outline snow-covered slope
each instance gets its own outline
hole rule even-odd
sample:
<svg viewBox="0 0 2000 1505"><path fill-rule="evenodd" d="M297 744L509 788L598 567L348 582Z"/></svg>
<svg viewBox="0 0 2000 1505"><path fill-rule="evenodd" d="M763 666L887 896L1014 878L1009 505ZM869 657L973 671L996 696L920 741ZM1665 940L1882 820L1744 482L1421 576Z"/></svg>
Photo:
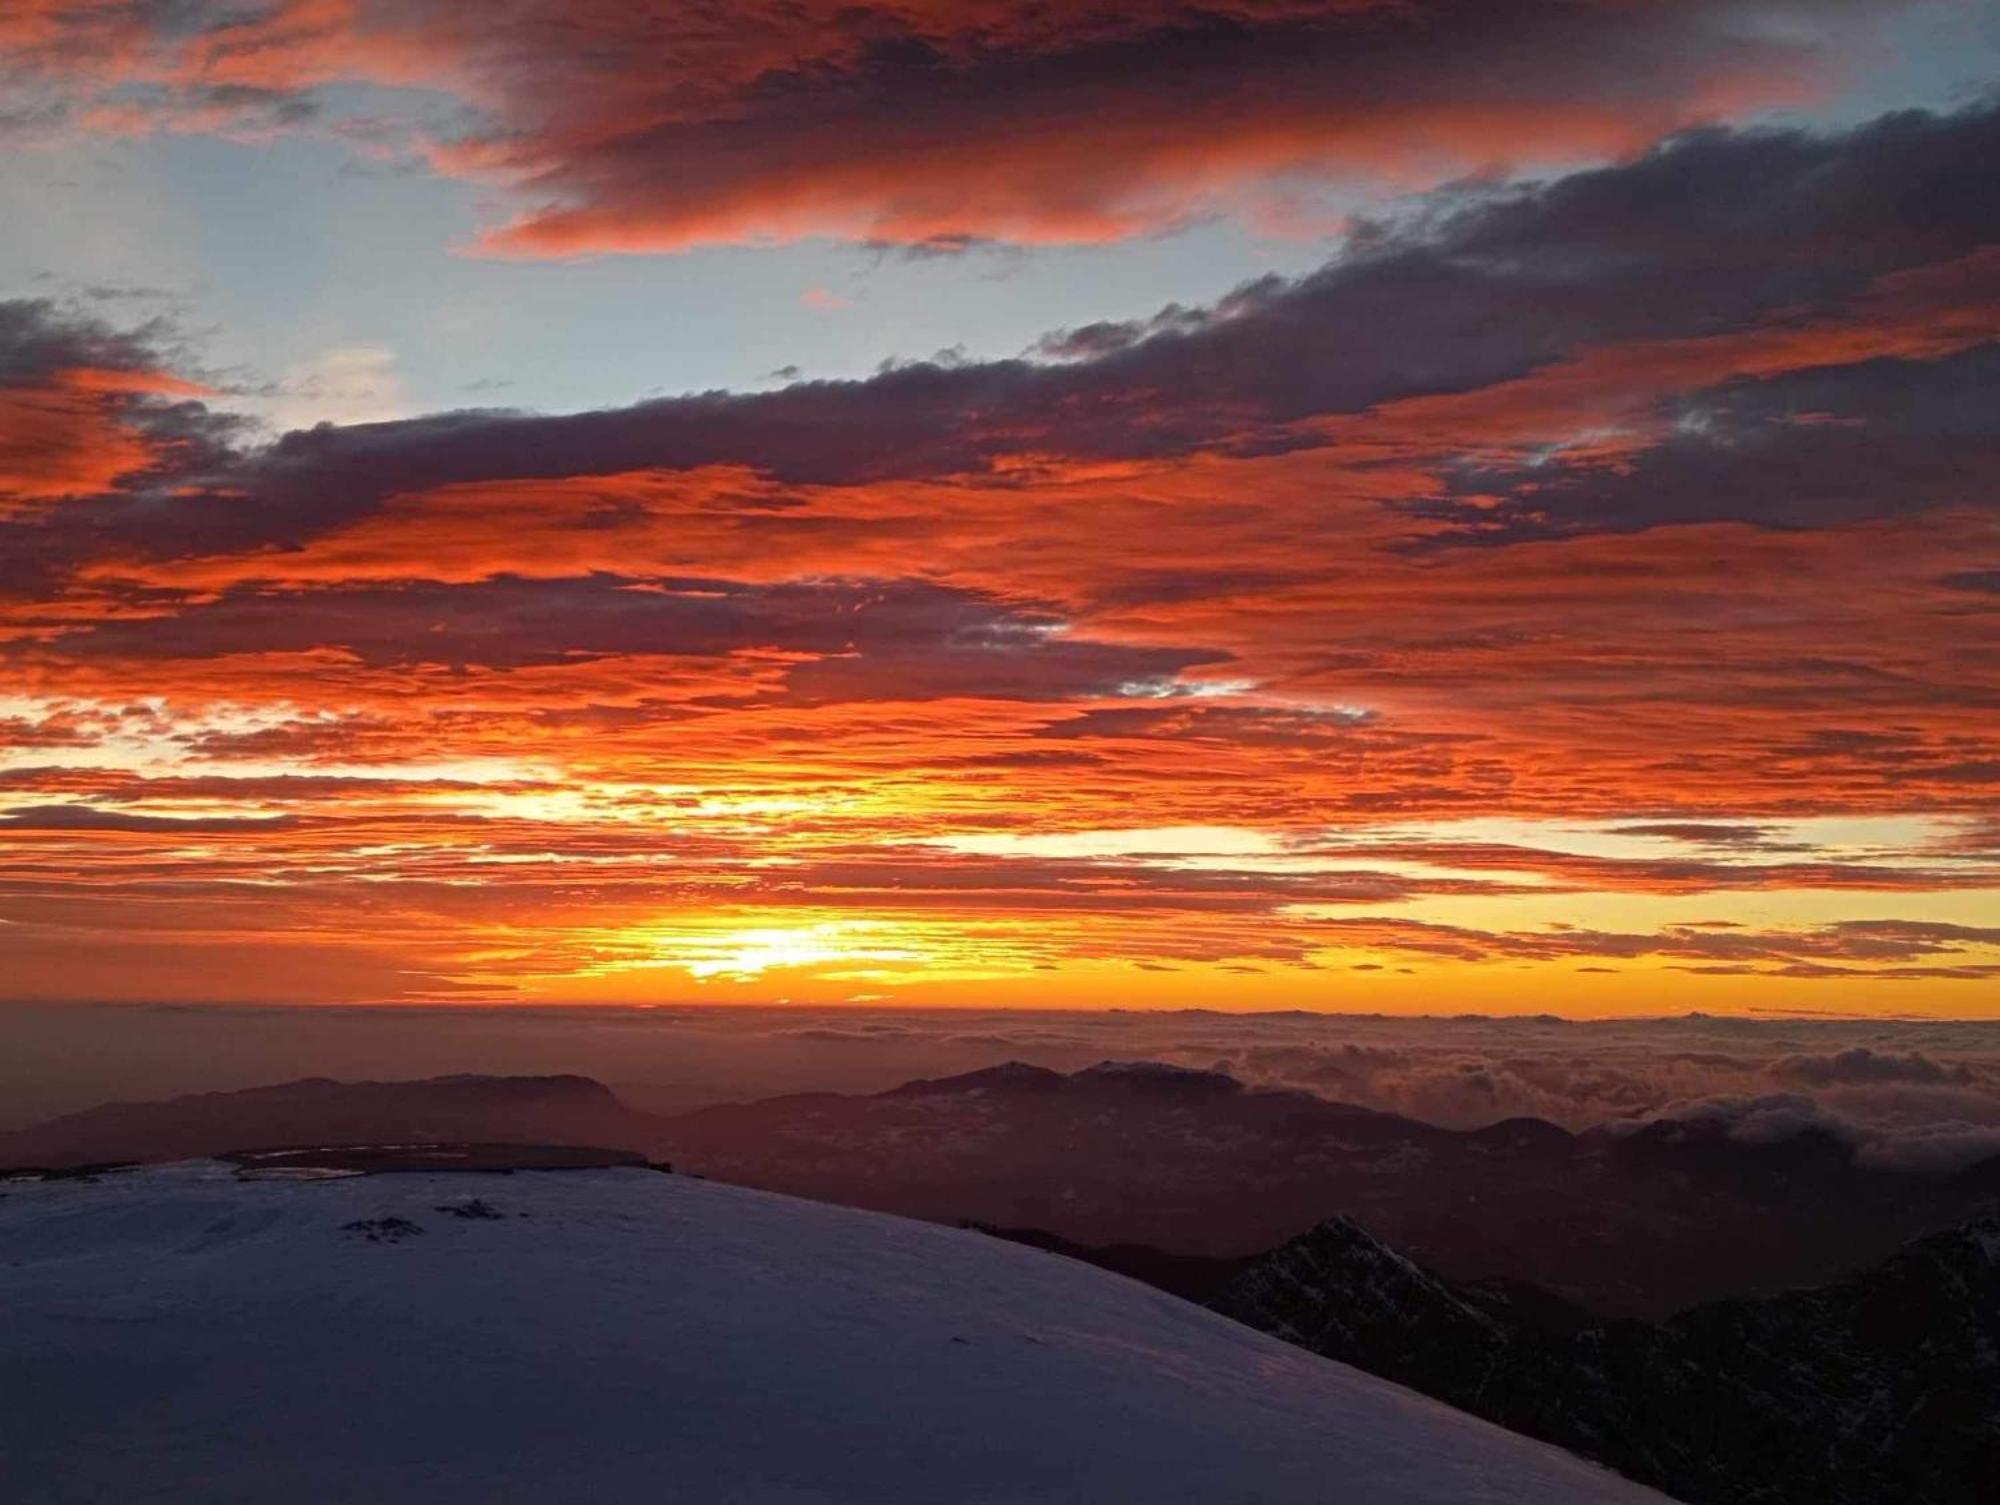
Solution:
<svg viewBox="0 0 2000 1505"><path fill-rule="evenodd" d="M0 1204L0 1497L20 1505L144 1501L274 1505L553 1505L616 1502L1191 1502L1610 1505L1659 1499L1582 1462L1113 1275L985 1236L635 1169L481 1175L402 1174L313 1181L244 1180L219 1162L192 1162L67 1183L6 1184Z"/></svg>

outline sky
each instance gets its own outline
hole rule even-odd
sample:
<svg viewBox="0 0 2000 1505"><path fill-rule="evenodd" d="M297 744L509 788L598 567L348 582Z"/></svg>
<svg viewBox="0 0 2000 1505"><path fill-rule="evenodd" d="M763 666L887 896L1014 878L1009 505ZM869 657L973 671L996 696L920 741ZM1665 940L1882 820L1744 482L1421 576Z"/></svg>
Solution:
<svg viewBox="0 0 2000 1505"><path fill-rule="evenodd" d="M1055 7L1033 0L14 0L0 22L0 1000L210 1002L1215 1008L1636 1016L1669 1013L2000 1017L2000 17L1961 0L1117 0Z"/></svg>

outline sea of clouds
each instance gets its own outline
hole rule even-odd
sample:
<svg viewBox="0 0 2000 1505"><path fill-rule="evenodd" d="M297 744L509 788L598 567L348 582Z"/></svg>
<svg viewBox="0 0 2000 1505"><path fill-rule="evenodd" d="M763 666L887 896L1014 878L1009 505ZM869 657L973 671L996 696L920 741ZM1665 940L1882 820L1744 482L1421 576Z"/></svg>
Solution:
<svg viewBox="0 0 2000 1505"><path fill-rule="evenodd" d="M1296 1089L1456 1128L1527 1114L1578 1130L1666 1116L1710 1121L1745 1139L1777 1139L1816 1126L1850 1140L1865 1163L1945 1171L2000 1152L2000 1022L1703 1016L1587 1022L1548 1017L1401 1017L1299 1013L940 1011L776 1008L266 1007L108 1006L0 1009L0 1123L16 1124L101 1102L259 1085L311 1076L385 1080L455 1073L582 1073L609 1083L634 1105L663 1112L800 1091L867 1092L1016 1059L1067 1071L1105 1060L1155 1060L1225 1072L1252 1087Z"/></svg>

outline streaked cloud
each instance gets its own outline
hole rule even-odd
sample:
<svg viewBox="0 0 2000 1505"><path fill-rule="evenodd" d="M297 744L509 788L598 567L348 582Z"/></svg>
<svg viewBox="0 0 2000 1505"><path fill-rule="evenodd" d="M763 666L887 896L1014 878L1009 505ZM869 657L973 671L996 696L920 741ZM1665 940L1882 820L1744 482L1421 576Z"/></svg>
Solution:
<svg viewBox="0 0 2000 1505"><path fill-rule="evenodd" d="M484 236L490 253L549 256L829 237L950 252L983 242L1076 243L1159 233L1209 215L1239 215L1276 234L1342 224L1341 188L1357 183L1420 189L1463 177L1632 155L1674 131L1763 109L1816 103L1859 89L1909 6L1892 0L1712 0L1638 7L1596 0L1378 4L1363 0L1126 0L1079 10L1008 0L685 4L517 0L473 12L438 0L346 5L297 0L155 6L28 0L0 28L14 113L40 130L209 133L241 139L311 130L448 173L503 185L518 211Z"/></svg>
<svg viewBox="0 0 2000 1505"><path fill-rule="evenodd" d="M1086 24L1011 6L830 13L698 34L685 11L605 14L594 89L527 0L481 23L422 6L358 12L32 8L9 22L21 65L101 129L324 129L272 110L354 80L447 93L475 117L431 155L443 170L503 174L542 196L505 239L538 252L826 232L921 242L1147 233L1292 172L1400 174L1413 195L1360 212L1316 272L1256 278L1215 302L1055 331L1020 357L894 363L873 375L558 414L492 408L403 416L387 345L341 342L291 386L303 427L272 437L176 330L43 299L0 304L0 954L19 997L264 997L275 973L314 997L1310 1004L1428 1008L1445 987L1512 1009L1802 1005L1990 1011L2000 969L1995 521L2000 109L1900 113L1841 129L1745 125L1737 87L1833 88L1829 44L1882 9L1733 6L1317 7L1115 7ZM1065 99L1109 110L1132 80L1172 78L1246 105L1193 172L1186 99L1083 144ZM850 106L874 129L812 136L838 173L782 144ZM708 65L706 92L637 73L661 49ZM1002 82L1049 108L985 127ZM1378 72L1304 89L1350 50ZM920 128L940 143L934 161L884 144ZM908 118L860 106L894 83Z"/></svg>

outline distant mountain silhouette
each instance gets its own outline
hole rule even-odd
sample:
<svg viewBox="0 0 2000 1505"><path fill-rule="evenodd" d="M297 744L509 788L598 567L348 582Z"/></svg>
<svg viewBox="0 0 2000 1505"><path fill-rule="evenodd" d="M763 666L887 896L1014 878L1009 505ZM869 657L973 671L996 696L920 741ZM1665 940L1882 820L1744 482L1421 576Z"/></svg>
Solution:
<svg viewBox="0 0 2000 1505"><path fill-rule="evenodd" d="M1162 1255L1233 1259L1260 1253L1337 1213L1347 1213L1456 1281L1527 1281L1600 1313L1657 1317L1706 1299L1828 1281L1889 1256L1905 1239L1967 1218L2000 1178L2000 1160L1949 1179L1859 1165L1849 1144L1819 1133L1750 1145L1709 1124L1673 1122L1579 1134L1530 1118L1460 1132L1295 1091L1253 1090L1223 1074L1148 1063L1107 1063L1068 1074L1015 1062L867 1096L810 1093L700 1110L665 1120L662 1149L677 1165L725 1180L926 1218L1031 1230L1082 1246L1140 1245Z"/></svg>
<svg viewBox="0 0 2000 1505"><path fill-rule="evenodd" d="M496 1142L647 1149L659 1134L657 1119L626 1107L608 1088L589 1078L571 1075L504 1077L464 1075L413 1081L347 1083L317 1078L240 1091L201 1094L163 1101L106 1105L0 1135L0 1166L67 1166L110 1161L163 1161L210 1156L247 1149L416 1142Z"/></svg>
<svg viewBox="0 0 2000 1505"><path fill-rule="evenodd" d="M1525 1282L1605 1314L1658 1317L1706 1299L1825 1282L1888 1257L1906 1238L1961 1221L2000 1192L2000 1158L1942 1179L1858 1165L1845 1142L1809 1131L1774 1143L1743 1144L1715 1125L1678 1123L1578 1134L1529 1118L1459 1132L1301 1092L1250 1089L1227 1075L1149 1062L1108 1062L1068 1074L1013 1061L958 1076L915 1081L875 1095L800 1094L664 1117L634 1110L588 1077L445 1077L421 1081L344 1083L322 1080L94 1109L0 1136L0 1165L76 1166L99 1162L172 1160L249 1149L453 1142L566 1145L620 1149L716 1179L937 1221L1029 1230L1082 1247L1135 1246L1140 1263L1180 1262L1173 1287L1195 1294L1225 1262L1257 1256L1336 1214L1347 1214L1453 1282Z"/></svg>
<svg viewBox="0 0 2000 1505"><path fill-rule="evenodd" d="M1508 1427L1579 1452L1694 1505L1981 1505L2000 1492L2000 1219L1990 1218L1917 1240L1879 1266L1825 1288L1703 1305L1660 1322L1595 1322L1546 1294L1455 1284L1418 1265L1347 1219L1336 1217L1240 1271L1214 1299L1214 1309L1325 1356L1369 1370Z"/></svg>

